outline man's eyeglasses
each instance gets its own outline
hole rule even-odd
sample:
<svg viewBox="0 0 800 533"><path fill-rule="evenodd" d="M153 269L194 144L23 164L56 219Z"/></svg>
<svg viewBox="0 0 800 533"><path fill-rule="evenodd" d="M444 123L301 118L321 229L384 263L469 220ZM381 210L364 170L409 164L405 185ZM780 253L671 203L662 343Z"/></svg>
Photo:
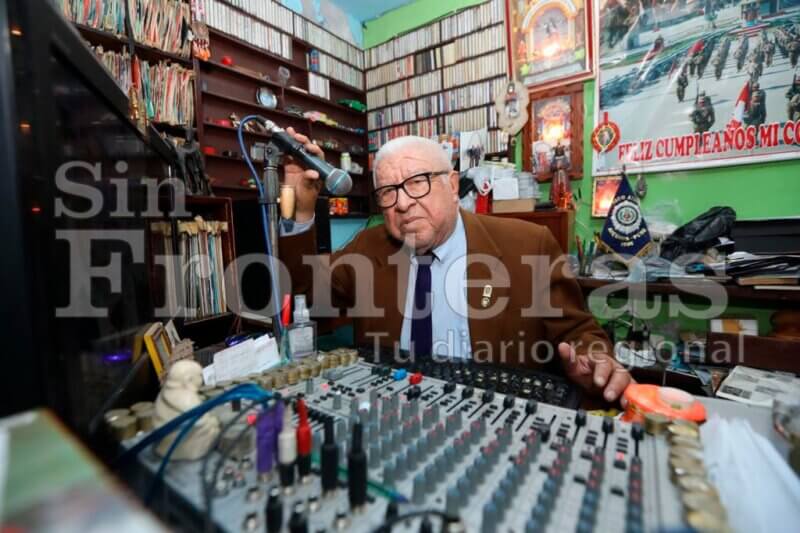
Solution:
<svg viewBox="0 0 800 533"><path fill-rule="evenodd" d="M377 204L381 208L389 208L394 206L398 200L398 192L401 188L409 198L416 199L421 198L429 194L431 189L431 178L438 175L449 174L449 170L443 171L434 171L417 174L406 179L397 185L390 185L377 188L374 192Z"/></svg>

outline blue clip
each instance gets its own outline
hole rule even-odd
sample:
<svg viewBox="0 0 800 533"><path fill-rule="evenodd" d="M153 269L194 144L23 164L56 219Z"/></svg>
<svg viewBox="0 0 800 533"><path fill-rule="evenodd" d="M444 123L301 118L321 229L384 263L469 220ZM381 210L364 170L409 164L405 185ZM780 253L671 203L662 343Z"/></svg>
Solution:
<svg viewBox="0 0 800 533"><path fill-rule="evenodd" d="M404 369L396 369L393 374L393 378L395 381L399 381L404 380L407 376L407 371Z"/></svg>

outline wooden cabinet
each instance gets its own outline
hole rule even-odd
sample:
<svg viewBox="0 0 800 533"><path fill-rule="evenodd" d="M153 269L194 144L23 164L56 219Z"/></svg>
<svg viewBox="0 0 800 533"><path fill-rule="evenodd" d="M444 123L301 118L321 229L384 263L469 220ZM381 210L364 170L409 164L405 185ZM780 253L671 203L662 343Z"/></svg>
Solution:
<svg viewBox="0 0 800 533"><path fill-rule="evenodd" d="M564 252L568 253L570 244L574 239L574 218L575 212L571 210L560 210L555 209L549 210L513 213L495 213L491 216L496 216L510 218L514 218L531 222L547 227L554 236Z"/></svg>

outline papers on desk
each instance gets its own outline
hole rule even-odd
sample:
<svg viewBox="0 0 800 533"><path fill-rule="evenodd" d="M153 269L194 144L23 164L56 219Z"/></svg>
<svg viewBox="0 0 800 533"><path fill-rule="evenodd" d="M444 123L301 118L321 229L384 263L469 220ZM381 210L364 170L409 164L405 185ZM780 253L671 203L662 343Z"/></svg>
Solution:
<svg viewBox="0 0 800 533"><path fill-rule="evenodd" d="M701 428L705 464L709 479L716 488L728 515L728 524L738 533L784 533L795 532L800 521L800 481L770 442L761 435L755 432L747 421L742 419L726 420L714 415Z"/></svg>
<svg viewBox="0 0 800 533"><path fill-rule="evenodd" d="M761 370L744 366L736 366L722 383L717 393L717 397L723 398L751 405L766 407L771 407L775 399L783 399L788 400L800 397L800 379L790 374L772 371Z"/></svg>
<svg viewBox="0 0 800 533"><path fill-rule="evenodd" d="M203 369L204 385L214 386L218 383L248 376L266 371L279 365L281 361L277 344L274 338L268 335L264 335L256 339L249 339L215 354L212 364L207 366Z"/></svg>

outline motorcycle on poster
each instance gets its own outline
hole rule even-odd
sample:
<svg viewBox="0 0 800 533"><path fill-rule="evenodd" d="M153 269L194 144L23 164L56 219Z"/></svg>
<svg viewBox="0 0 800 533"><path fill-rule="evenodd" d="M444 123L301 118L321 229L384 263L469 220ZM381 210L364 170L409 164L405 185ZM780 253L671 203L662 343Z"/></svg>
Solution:
<svg viewBox="0 0 800 533"><path fill-rule="evenodd" d="M596 124L612 124L619 130L619 140L606 150L596 147L593 158L593 175L618 174L624 164L640 173L731 165L800 158L800 0L601 0L597 4L599 67L596 85Z"/></svg>

